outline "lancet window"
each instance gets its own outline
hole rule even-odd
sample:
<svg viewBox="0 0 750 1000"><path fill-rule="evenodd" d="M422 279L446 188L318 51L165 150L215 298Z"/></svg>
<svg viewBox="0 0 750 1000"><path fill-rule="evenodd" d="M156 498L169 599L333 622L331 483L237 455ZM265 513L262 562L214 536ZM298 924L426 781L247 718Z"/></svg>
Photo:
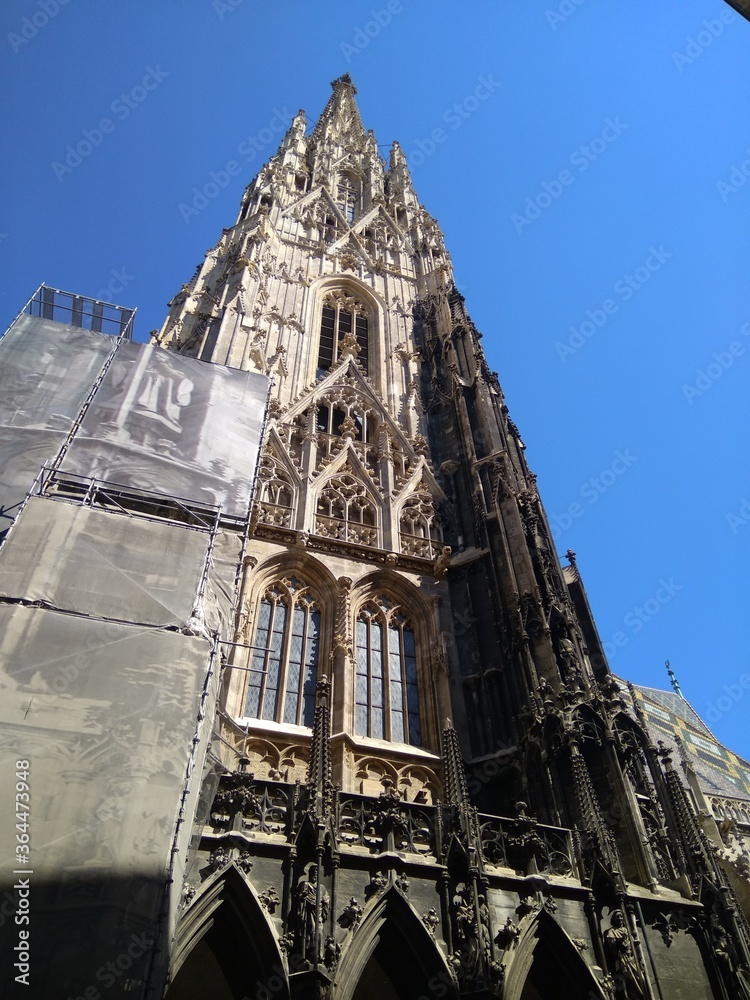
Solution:
<svg viewBox="0 0 750 1000"><path fill-rule="evenodd" d="M364 605L358 614L356 624L355 730L354 734L421 746L421 735L415 635L412 625L401 609L383 596Z"/></svg>
<svg viewBox="0 0 750 1000"><path fill-rule="evenodd" d="M352 296L348 295L341 291L332 291L325 296L322 309L318 359L318 375L323 374L340 361L343 356L343 347L350 345L359 364L367 375L369 364L369 327L368 314L364 305Z"/></svg>
<svg viewBox="0 0 750 1000"><path fill-rule="evenodd" d="M443 536L440 521L434 507L432 496L426 491L421 491L409 497L405 502L400 515L400 525L401 547L404 553L430 559L436 558L443 550Z"/></svg>
<svg viewBox="0 0 750 1000"><path fill-rule="evenodd" d="M312 727L320 641L320 607L307 586L296 578L279 580L267 589L260 602L252 645L252 654L249 666L245 713L248 717Z"/></svg>
<svg viewBox="0 0 750 1000"><path fill-rule="evenodd" d="M351 225L354 221L360 195L359 185L353 178L345 174L340 175L337 187L337 206L348 223Z"/></svg>
<svg viewBox="0 0 750 1000"><path fill-rule="evenodd" d="M377 514L375 506L361 481L354 476L344 472L327 481L318 498L316 514L316 533L325 537L372 546L377 545L378 539Z"/></svg>

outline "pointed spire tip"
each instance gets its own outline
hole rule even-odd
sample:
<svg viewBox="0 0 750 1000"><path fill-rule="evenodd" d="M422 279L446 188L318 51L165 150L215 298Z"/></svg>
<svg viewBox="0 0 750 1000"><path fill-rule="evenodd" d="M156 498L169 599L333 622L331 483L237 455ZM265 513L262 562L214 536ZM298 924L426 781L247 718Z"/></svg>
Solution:
<svg viewBox="0 0 750 1000"><path fill-rule="evenodd" d="M331 82L331 87L335 90L340 85L346 85L352 88L353 93L356 94L357 90L349 73L347 72Z"/></svg>

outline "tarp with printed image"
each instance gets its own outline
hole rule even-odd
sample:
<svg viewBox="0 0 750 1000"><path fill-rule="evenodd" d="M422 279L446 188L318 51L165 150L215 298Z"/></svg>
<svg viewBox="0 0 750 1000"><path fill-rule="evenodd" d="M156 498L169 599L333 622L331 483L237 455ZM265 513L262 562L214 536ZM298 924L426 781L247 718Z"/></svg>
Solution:
<svg viewBox="0 0 750 1000"><path fill-rule="evenodd" d="M216 366L168 352L158 347L123 341L120 346L61 465L61 472L96 478L126 486L151 490L188 500L220 506L226 515L241 517L247 512L265 414L269 380L259 374Z"/></svg>

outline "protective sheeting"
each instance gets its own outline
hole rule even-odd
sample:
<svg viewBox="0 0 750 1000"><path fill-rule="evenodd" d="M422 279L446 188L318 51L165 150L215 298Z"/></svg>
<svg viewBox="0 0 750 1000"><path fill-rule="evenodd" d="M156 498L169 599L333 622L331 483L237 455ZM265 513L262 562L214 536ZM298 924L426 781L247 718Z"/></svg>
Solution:
<svg viewBox="0 0 750 1000"><path fill-rule="evenodd" d="M62 471L221 506L224 513L241 518L247 511L257 460L269 385L266 376L207 364L150 346L121 341L116 355L63 462Z"/></svg>
<svg viewBox="0 0 750 1000"><path fill-rule="evenodd" d="M44 319L21 315L0 341L0 532L5 526L2 519L15 517L15 508L24 498L41 466L54 458L69 432L108 355L116 343L111 337Z"/></svg>
<svg viewBox="0 0 750 1000"><path fill-rule="evenodd" d="M98 974L122 956L129 956L128 975L134 1000L144 996L151 945L159 939L169 865L211 653L209 641L175 632L109 623L30 607L0 605L0 719L3 729L0 753L0 800L9 805L0 811L0 855L9 862L17 853L15 810L17 761L28 761L30 858L33 996L48 997L82 996L92 985L105 992L106 983ZM0 898L15 899L13 865L5 864L0 875ZM13 959L6 952L18 939L16 934L2 934L3 968L11 970ZM187 849L187 829L177 842L181 851Z"/></svg>
<svg viewBox="0 0 750 1000"><path fill-rule="evenodd" d="M29 602L41 602L66 611L145 624L184 626L193 612L210 542L210 533L164 522L150 521L33 496L24 509L0 554L0 597L17 598Z"/></svg>
<svg viewBox="0 0 750 1000"><path fill-rule="evenodd" d="M231 641L233 637L235 589L242 552L242 536L235 532L221 530L217 532L211 553L210 566L205 596L205 610L206 624L212 633L218 629L220 638Z"/></svg>
<svg viewBox="0 0 750 1000"><path fill-rule="evenodd" d="M56 498L31 496L0 550L0 802L14 802L17 762L28 762L34 912L33 995L73 997L124 989L135 1000L144 997L150 976L157 983L181 889L182 873L218 691L218 652L201 623L231 642L236 581L242 553L241 519L247 515L268 394L268 379L24 315L0 343L0 513L12 520L41 466L57 457L99 377L100 382L52 484ZM224 516L238 518L238 532L213 526L211 506L202 508L206 530L174 522L183 515L169 497L221 508ZM18 844L13 809L0 809L0 856L11 859ZM101 481L80 505L69 501L75 492L64 473ZM0 875L0 899L14 891L8 865ZM106 483L145 491L147 496L129 497ZM8 951L0 959L9 970L14 958ZM175 881L166 885L170 863Z"/></svg>

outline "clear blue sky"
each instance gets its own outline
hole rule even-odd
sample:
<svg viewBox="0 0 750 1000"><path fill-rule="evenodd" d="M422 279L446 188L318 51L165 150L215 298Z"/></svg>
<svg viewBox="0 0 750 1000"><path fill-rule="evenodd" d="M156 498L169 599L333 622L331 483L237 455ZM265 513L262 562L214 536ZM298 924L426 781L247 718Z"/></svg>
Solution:
<svg viewBox="0 0 750 1000"><path fill-rule="evenodd" d="M397 138L410 156L418 195L443 226L459 284L528 448L561 553L574 548L614 671L638 682L665 687L664 661L669 658L688 698L728 746L750 756L750 654L747 601L750 524L749 418L750 310L747 287L750 204L750 25L720 0L615 3L610 0L471 0L348 0L97 2L90 0L23 2L4 4L0 17L3 142L0 230L0 327L4 328L40 282L137 307L140 339L163 321L165 305L236 215L241 192L279 140L278 117L304 107L313 120L329 97L329 81L347 70L354 76L362 118L385 147ZM179 210L234 159L241 167L195 216ZM66 169L66 151L86 138L92 144L79 164Z"/></svg>

